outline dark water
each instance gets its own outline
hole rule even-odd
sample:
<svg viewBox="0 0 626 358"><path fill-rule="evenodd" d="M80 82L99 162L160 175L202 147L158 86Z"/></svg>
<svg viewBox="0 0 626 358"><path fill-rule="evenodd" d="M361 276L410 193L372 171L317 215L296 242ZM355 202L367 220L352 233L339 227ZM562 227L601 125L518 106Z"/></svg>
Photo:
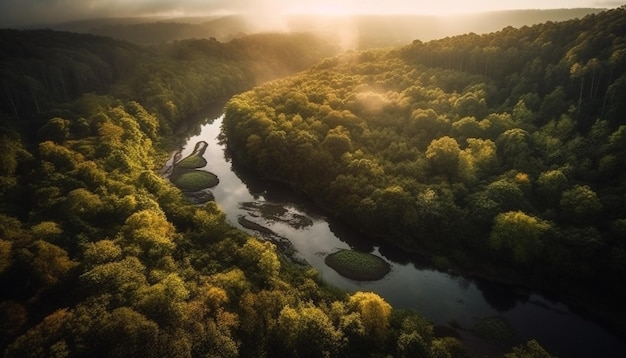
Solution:
<svg viewBox="0 0 626 358"><path fill-rule="evenodd" d="M518 343L534 338L550 353L562 357L626 357L626 342L597 323L573 312L563 303L551 300L536 293L521 291L515 288L438 271L401 252L367 240L346 226L328 219L310 203L278 186L262 182L233 169L231 162L225 158L224 147L217 139L220 131L221 116L211 123L202 126L199 134L189 138L182 152L183 158L190 154L197 142L204 141L209 144L204 155L208 163L204 169L216 174L220 180L218 185L212 189L215 199L232 224L241 228L238 219L242 216L271 230L280 236L289 239L300 256L319 271L321 278L328 283L350 291L374 291L395 307L414 309L436 324L445 325L453 322L462 328L459 332L464 343L485 354L510 351L510 346L494 348L468 331L481 317L496 316L505 317L517 333ZM324 256L342 248L352 248L377 254L389 262L393 268L382 280L370 282L358 282L342 277L324 264ZM241 205L250 202L261 204L278 204L287 211L287 215L308 217L310 225L295 227L286 222L264 218Z"/></svg>

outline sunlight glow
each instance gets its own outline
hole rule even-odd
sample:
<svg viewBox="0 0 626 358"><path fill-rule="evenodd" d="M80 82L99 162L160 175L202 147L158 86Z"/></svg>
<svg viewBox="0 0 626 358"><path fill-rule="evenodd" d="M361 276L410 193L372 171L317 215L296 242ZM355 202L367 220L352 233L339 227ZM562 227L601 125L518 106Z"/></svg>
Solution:
<svg viewBox="0 0 626 358"><path fill-rule="evenodd" d="M333 2L317 2L310 4L295 4L289 12L294 13L303 13L316 15L331 16L341 16L348 15L354 13L354 11L344 5Z"/></svg>
<svg viewBox="0 0 626 358"><path fill-rule="evenodd" d="M315 1L304 0L287 4L281 9L288 14L304 14L327 15L361 15L366 14L389 15L410 14L444 16L492 11L527 9L539 9L585 7L593 7L589 0L529 0L522 2L515 0L504 0L497 2L490 0L477 0L473 1L447 0L426 1L422 0L365 0Z"/></svg>

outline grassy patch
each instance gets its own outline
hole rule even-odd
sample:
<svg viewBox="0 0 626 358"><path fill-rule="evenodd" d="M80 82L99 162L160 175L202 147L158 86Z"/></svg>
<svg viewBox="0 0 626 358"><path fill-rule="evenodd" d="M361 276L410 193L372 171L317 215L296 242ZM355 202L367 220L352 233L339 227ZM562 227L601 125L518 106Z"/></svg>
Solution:
<svg viewBox="0 0 626 358"><path fill-rule="evenodd" d="M213 187L217 185L219 181L216 175L212 173L204 171L196 170L183 173L172 178L171 177L171 181L179 188L184 191L197 191Z"/></svg>
<svg viewBox="0 0 626 358"><path fill-rule="evenodd" d="M208 143L204 141L200 141L196 143L196 144L192 153L185 158L178 162L174 164L176 168L185 169L198 169L203 167L207 165L207 162L204 156Z"/></svg>
<svg viewBox="0 0 626 358"><path fill-rule="evenodd" d="M177 168L186 169L192 169L201 168L207 165L207 161L206 160L203 156L199 155L192 155L183 159L177 163L175 164Z"/></svg>
<svg viewBox="0 0 626 358"><path fill-rule="evenodd" d="M372 254L359 252L352 250L342 250L326 256L325 263L343 276L352 279L362 281L371 281L380 279L386 275L390 270L390 266L384 259Z"/></svg>

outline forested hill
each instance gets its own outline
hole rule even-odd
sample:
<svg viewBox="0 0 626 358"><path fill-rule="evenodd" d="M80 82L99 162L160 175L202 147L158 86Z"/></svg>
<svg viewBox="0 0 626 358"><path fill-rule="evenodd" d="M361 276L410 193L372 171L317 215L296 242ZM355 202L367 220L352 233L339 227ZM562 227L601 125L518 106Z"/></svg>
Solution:
<svg viewBox="0 0 626 358"><path fill-rule="evenodd" d="M214 201L198 206L186 200L180 190L156 173L165 160L162 144L172 140L171 131L190 113L221 96L246 88L265 76L284 74L321 58L324 48L307 35L261 35L226 44L208 40L190 40L155 48L139 48L104 38L46 31L22 32L3 31L0 143L0 350L3 357L359 357L375 355L468 356L459 339L436 333L432 325L416 313L396 310L375 293L358 292L351 295L322 286L314 270L293 264L270 243L260 241L230 226ZM527 352L546 353L535 341L514 349L521 355Z"/></svg>
<svg viewBox="0 0 626 358"><path fill-rule="evenodd" d="M40 124L37 120L46 120L55 115L63 115L63 104L89 92L112 95L117 98L137 101L162 117L161 134L168 134L178 123L216 99L223 99L265 81L308 68L322 59L337 53L337 47L310 34L261 34L245 36L224 44L214 39L184 40L152 47L141 47L122 41L100 36L48 30L0 30L0 44L3 50L0 56L0 116L7 122L25 123L35 120L34 128Z"/></svg>
<svg viewBox="0 0 626 358"><path fill-rule="evenodd" d="M235 160L268 178L285 182L307 194L330 212L361 229L405 249L432 252L436 264L524 284L569 297L570 302L583 301L607 308L617 322L624 318L622 282L626 279L626 215L624 171L626 151L626 7L574 20L519 28L508 28L486 35L467 34L424 43L419 41L397 49L351 53L324 61L307 72L262 86L230 100L222 127Z"/></svg>

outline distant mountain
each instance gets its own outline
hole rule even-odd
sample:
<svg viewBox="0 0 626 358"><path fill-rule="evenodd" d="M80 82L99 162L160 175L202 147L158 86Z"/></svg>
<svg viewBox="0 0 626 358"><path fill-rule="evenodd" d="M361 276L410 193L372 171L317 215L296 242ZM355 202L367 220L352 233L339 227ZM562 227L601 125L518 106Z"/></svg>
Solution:
<svg viewBox="0 0 626 358"><path fill-rule="evenodd" d="M597 13L604 10L595 8L572 9L540 10L521 10L490 12L449 16L401 15L367 15L347 16L293 15L283 19L281 23L272 22L263 24L263 19L253 19L237 15L218 17L186 17L182 18L148 17L97 19L45 26L53 29L77 32L84 32L116 38L140 44L155 44L191 38L215 38L221 41L227 41L245 34L272 31L281 31L312 32L332 37L346 49L360 49L400 45L409 43L416 39L426 41L471 32L479 34L497 31L508 26L516 27L529 26L550 21L561 21L583 17L588 14Z"/></svg>
<svg viewBox="0 0 626 358"><path fill-rule="evenodd" d="M294 31L316 31L338 36L340 41L349 46L360 49L401 45L409 43L416 39L427 41L471 32L481 34L493 32L509 26L516 27L529 26L550 21L563 21L583 17L592 13L599 13L605 9L580 8L578 9L532 10L520 10L489 12L448 16L402 15L365 15L349 17L294 16L289 20L290 29Z"/></svg>
<svg viewBox="0 0 626 358"><path fill-rule="evenodd" d="M224 17L214 18L197 23L190 22L199 19L195 18L172 19L155 22L128 24L123 25L115 24L107 24L89 29L88 32L95 34L117 38L140 44L152 44L194 38L198 39L205 38L215 38L221 41L227 41L246 33L253 32L251 27L247 21L242 17L238 16L226 16Z"/></svg>

